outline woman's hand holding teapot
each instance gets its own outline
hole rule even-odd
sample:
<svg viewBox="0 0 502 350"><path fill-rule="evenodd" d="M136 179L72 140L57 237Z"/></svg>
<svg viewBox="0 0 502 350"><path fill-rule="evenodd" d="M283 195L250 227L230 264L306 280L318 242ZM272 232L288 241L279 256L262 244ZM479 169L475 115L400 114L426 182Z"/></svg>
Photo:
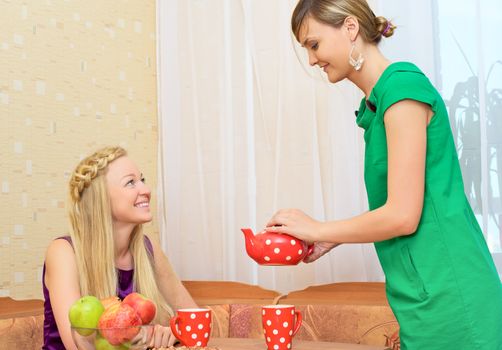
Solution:
<svg viewBox="0 0 502 350"><path fill-rule="evenodd" d="M276 212L269 222L267 223L266 232L285 233L300 239L310 244L310 243L319 241L321 226L322 228L323 223L313 219L302 211L297 209L283 209Z"/></svg>

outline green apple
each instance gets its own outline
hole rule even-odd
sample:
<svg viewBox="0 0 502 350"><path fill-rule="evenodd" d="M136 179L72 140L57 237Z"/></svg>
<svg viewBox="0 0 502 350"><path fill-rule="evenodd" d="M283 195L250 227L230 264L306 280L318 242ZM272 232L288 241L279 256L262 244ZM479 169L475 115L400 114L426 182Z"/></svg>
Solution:
<svg viewBox="0 0 502 350"><path fill-rule="evenodd" d="M99 319L104 310L104 308L100 300L93 296L84 296L73 303L69 311L69 319L72 327L76 328L77 332L83 336L87 336L93 333L94 329L78 329L81 328L96 328L98 324Z"/></svg>
<svg viewBox="0 0 502 350"><path fill-rule="evenodd" d="M94 343L95 347L96 350L127 350L128 346L124 344L125 345L119 345L115 346L111 344L104 338L102 336L98 334L96 338Z"/></svg>

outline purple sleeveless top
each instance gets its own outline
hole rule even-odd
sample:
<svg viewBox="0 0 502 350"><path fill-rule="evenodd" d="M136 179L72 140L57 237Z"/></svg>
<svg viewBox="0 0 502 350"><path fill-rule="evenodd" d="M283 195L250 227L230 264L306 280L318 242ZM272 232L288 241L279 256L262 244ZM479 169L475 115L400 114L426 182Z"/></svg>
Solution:
<svg viewBox="0 0 502 350"><path fill-rule="evenodd" d="M41 350L65 350L65 348L60 337L56 322L54 316L51 304L49 292L45 284L45 264L44 262L42 278L42 282L44 298L44 344ZM133 292L133 281L134 269L130 270L125 270L117 269L118 277L118 283L117 294L120 299L122 299L129 294ZM153 257L153 247L151 242L147 236L145 236L145 245L148 252ZM71 236L63 236L56 239L64 239L72 245Z"/></svg>

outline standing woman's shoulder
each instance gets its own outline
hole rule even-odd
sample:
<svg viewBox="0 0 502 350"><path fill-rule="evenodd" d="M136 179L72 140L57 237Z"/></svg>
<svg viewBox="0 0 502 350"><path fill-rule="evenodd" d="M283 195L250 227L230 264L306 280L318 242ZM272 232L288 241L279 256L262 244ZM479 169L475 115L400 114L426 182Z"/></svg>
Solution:
<svg viewBox="0 0 502 350"><path fill-rule="evenodd" d="M415 64L408 62L397 62L390 65L376 84L374 91L379 110L383 113L392 105L398 102L406 99L419 101L433 107L436 105L438 98L440 98L439 94L429 79Z"/></svg>

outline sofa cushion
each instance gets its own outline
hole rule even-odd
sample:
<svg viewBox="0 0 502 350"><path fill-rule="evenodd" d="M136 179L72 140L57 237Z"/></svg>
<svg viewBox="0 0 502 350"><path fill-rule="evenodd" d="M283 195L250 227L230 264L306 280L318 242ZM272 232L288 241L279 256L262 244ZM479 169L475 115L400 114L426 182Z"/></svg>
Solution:
<svg viewBox="0 0 502 350"><path fill-rule="evenodd" d="M23 349L39 349L42 347L43 339L43 315L39 315L35 316L31 316L15 318L0 319L0 350Z"/></svg>
<svg viewBox="0 0 502 350"><path fill-rule="evenodd" d="M302 325L296 337L297 339L306 340L349 343L355 343L371 345L385 345L388 337L390 337L398 330L398 325L390 308L385 306L367 305L297 305L296 308L302 313L303 321Z"/></svg>
<svg viewBox="0 0 502 350"><path fill-rule="evenodd" d="M261 316L261 305L251 304L230 304L230 322L229 337L234 338L263 338L263 332Z"/></svg>
<svg viewBox="0 0 502 350"><path fill-rule="evenodd" d="M212 318L211 337L224 338L229 337L229 331L230 305L226 304L216 305L205 306L212 310Z"/></svg>

